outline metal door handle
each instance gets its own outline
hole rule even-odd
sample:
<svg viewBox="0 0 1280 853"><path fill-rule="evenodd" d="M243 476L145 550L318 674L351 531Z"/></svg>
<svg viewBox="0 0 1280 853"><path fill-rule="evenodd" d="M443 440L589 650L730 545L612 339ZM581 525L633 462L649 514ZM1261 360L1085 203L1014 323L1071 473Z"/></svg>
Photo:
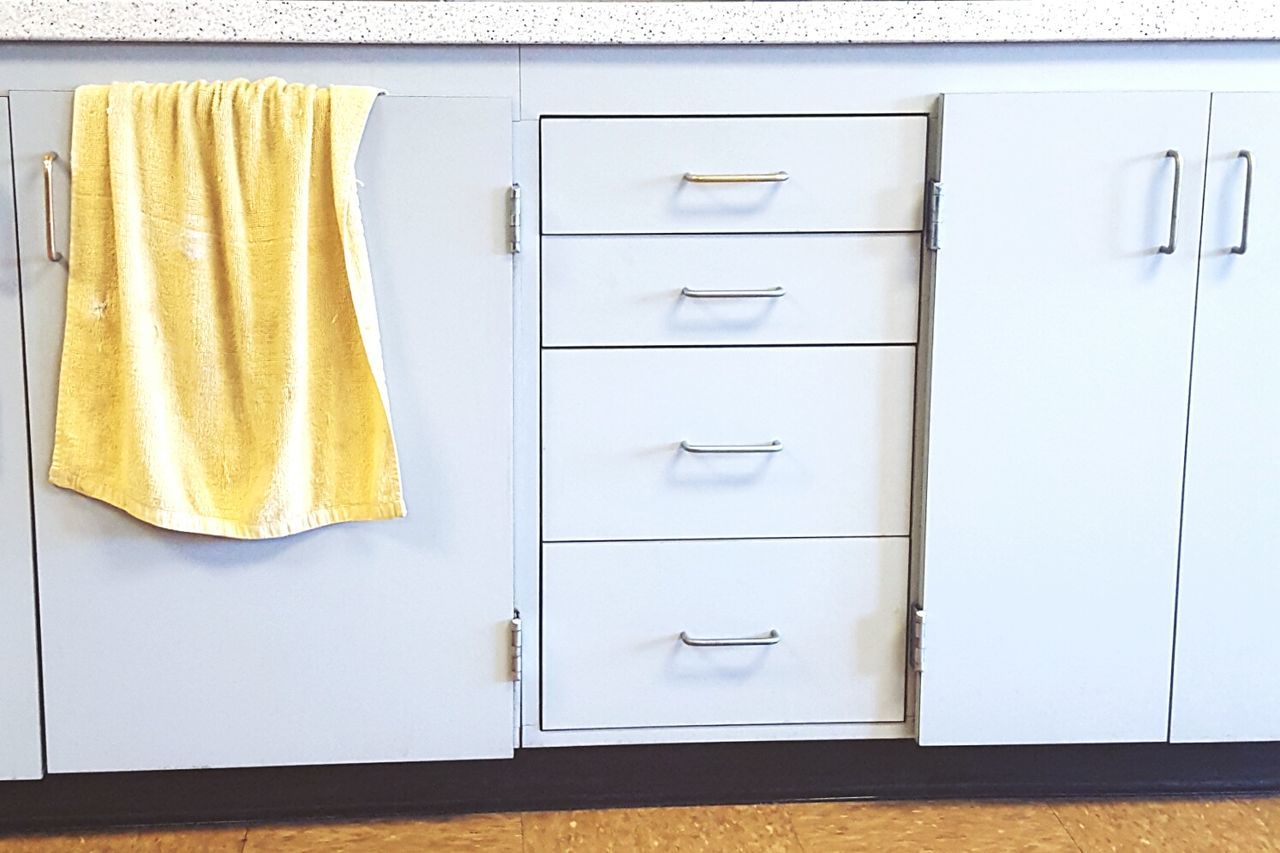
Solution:
<svg viewBox="0 0 1280 853"><path fill-rule="evenodd" d="M44 207L45 219L46 254L48 261L56 263L63 259L63 254L56 249L56 236L53 205L53 186L52 175L53 163L59 158L55 152L46 152L42 157L43 167Z"/></svg>
<svg viewBox="0 0 1280 853"><path fill-rule="evenodd" d="M1158 248L1161 254L1173 254L1177 249L1178 222L1183 165L1183 159L1177 150L1171 149L1165 152L1165 158L1174 160L1174 179L1168 243Z"/></svg>
<svg viewBox="0 0 1280 853"><path fill-rule="evenodd" d="M780 640L780 633L775 629L762 635L749 637L709 638L693 638L686 632L682 631L679 636L680 641L686 646L697 647L756 646L765 646L776 645Z"/></svg>
<svg viewBox="0 0 1280 853"><path fill-rule="evenodd" d="M1244 159L1246 163L1246 172L1242 222L1240 244L1231 249L1231 254L1243 255L1247 252L1250 221L1252 191L1254 171L1254 158L1251 150L1240 150L1236 159Z"/></svg>
<svg viewBox="0 0 1280 853"><path fill-rule="evenodd" d="M693 289L686 287L682 288L681 296L692 298L776 298L784 296L786 292L785 288L777 286L772 288L760 289L735 289L709 290Z"/></svg>
<svg viewBox="0 0 1280 853"><path fill-rule="evenodd" d="M738 453L775 453L782 450L783 446L781 440L774 440L765 444L727 445L705 445L693 444L687 441L682 441L680 446L683 451L691 453L721 453L725 454Z"/></svg>
<svg viewBox="0 0 1280 853"><path fill-rule="evenodd" d="M683 177L684 181L692 183L780 183L789 180L789 174L783 170L771 173L712 174L705 174L686 172Z"/></svg>

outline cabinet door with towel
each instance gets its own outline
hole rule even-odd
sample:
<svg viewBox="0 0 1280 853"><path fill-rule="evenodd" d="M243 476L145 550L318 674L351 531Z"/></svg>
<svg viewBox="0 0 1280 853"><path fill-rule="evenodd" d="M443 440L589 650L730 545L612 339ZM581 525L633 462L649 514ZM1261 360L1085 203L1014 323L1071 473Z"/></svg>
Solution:
<svg viewBox="0 0 1280 853"><path fill-rule="evenodd" d="M0 478L0 548L4 549L0 566L0 780L38 778L42 773L34 572L31 543L29 466L27 450L27 413L22 360L19 283L13 220L8 101L0 98L0 349ZM41 160L27 177L31 192L40 193L42 186Z"/></svg>
<svg viewBox="0 0 1280 853"><path fill-rule="evenodd" d="M240 541L160 531L100 502L48 485L65 306L67 264L46 257L46 215L59 242L66 235L71 92L14 92L12 110L29 374L48 763L54 772L510 757L513 747L513 691L509 660L512 607L512 259L507 246L505 204L512 176L511 104L500 98L380 97L372 110L357 166L408 517L397 520L340 524L281 539ZM55 152L51 206L46 206L38 178L46 152Z"/></svg>
<svg viewBox="0 0 1280 853"><path fill-rule="evenodd" d="M1272 609L1280 590L1280 431L1280 375L1276 374L1280 357L1280 284L1275 273L1280 259L1280 93L1214 93L1213 98L1191 390L1171 727L1172 741L1280 740L1280 633Z"/></svg>
<svg viewBox="0 0 1280 853"><path fill-rule="evenodd" d="M1167 738L1182 476L1209 95L1201 93L948 95L943 102L940 161L942 215L932 294L932 343L924 513L920 741L930 744L1162 741Z"/></svg>

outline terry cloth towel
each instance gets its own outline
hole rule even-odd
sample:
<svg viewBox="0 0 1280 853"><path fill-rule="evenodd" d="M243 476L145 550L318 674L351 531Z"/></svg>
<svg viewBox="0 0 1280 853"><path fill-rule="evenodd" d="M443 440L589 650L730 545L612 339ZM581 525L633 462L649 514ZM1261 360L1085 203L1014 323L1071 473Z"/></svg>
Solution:
<svg viewBox="0 0 1280 853"><path fill-rule="evenodd" d="M68 295L50 482L102 500L152 524L175 530L241 538L273 538L336 522L400 517L405 512L385 384L372 286L356 191L355 156L377 90L364 87L318 87L269 80L159 84L121 83L80 87L75 93Z"/></svg>

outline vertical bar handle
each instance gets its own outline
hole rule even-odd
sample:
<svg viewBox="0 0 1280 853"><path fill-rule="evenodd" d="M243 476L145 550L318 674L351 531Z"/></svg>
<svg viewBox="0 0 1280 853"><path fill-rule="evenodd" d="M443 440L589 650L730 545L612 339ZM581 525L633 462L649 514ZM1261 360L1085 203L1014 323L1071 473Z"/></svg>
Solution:
<svg viewBox="0 0 1280 853"><path fill-rule="evenodd" d="M1174 163L1174 179L1168 243L1159 247L1159 253L1164 254L1173 254L1177 249L1178 223L1183 165L1183 158L1177 150L1169 149L1165 154L1166 159L1172 159Z"/></svg>
<svg viewBox="0 0 1280 853"><path fill-rule="evenodd" d="M1251 202L1254 172L1254 158L1251 150L1242 150L1238 152L1237 159L1244 159L1246 164L1246 171L1243 210L1240 243L1231 249L1231 254L1243 255L1247 252L1251 209Z"/></svg>
<svg viewBox="0 0 1280 853"><path fill-rule="evenodd" d="M55 264L63 259L63 255L56 247L56 236L53 203L53 163L59 158L55 152L46 152L43 156L43 177L46 253L47 259Z"/></svg>

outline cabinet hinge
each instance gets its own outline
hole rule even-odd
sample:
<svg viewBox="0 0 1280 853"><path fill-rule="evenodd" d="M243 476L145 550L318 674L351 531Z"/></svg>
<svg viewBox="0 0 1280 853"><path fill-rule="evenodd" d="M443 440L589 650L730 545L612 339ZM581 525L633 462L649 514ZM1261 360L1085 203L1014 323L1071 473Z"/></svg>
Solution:
<svg viewBox="0 0 1280 853"><path fill-rule="evenodd" d="M910 634L910 662L913 672L922 672L923 635L925 612L921 607L915 607L912 611Z"/></svg>
<svg viewBox="0 0 1280 853"><path fill-rule="evenodd" d="M513 254L521 253L522 225L521 200L521 189L519 184L513 184L510 188L508 194L508 243L509 251Z"/></svg>
<svg viewBox="0 0 1280 853"><path fill-rule="evenodd" d="M927 191L927 202L925 232L925 242L926 248L932 251L937 251L940 247L941 202L942 198L943 186L940 181L929 181Z"/></svg>
<svg viewBox="0 0 1280 853"><path fill-rule="evenodd" d="M513 681L519 682L522 677L522 622L517 610L510 622L510 675Z"/></svg>

